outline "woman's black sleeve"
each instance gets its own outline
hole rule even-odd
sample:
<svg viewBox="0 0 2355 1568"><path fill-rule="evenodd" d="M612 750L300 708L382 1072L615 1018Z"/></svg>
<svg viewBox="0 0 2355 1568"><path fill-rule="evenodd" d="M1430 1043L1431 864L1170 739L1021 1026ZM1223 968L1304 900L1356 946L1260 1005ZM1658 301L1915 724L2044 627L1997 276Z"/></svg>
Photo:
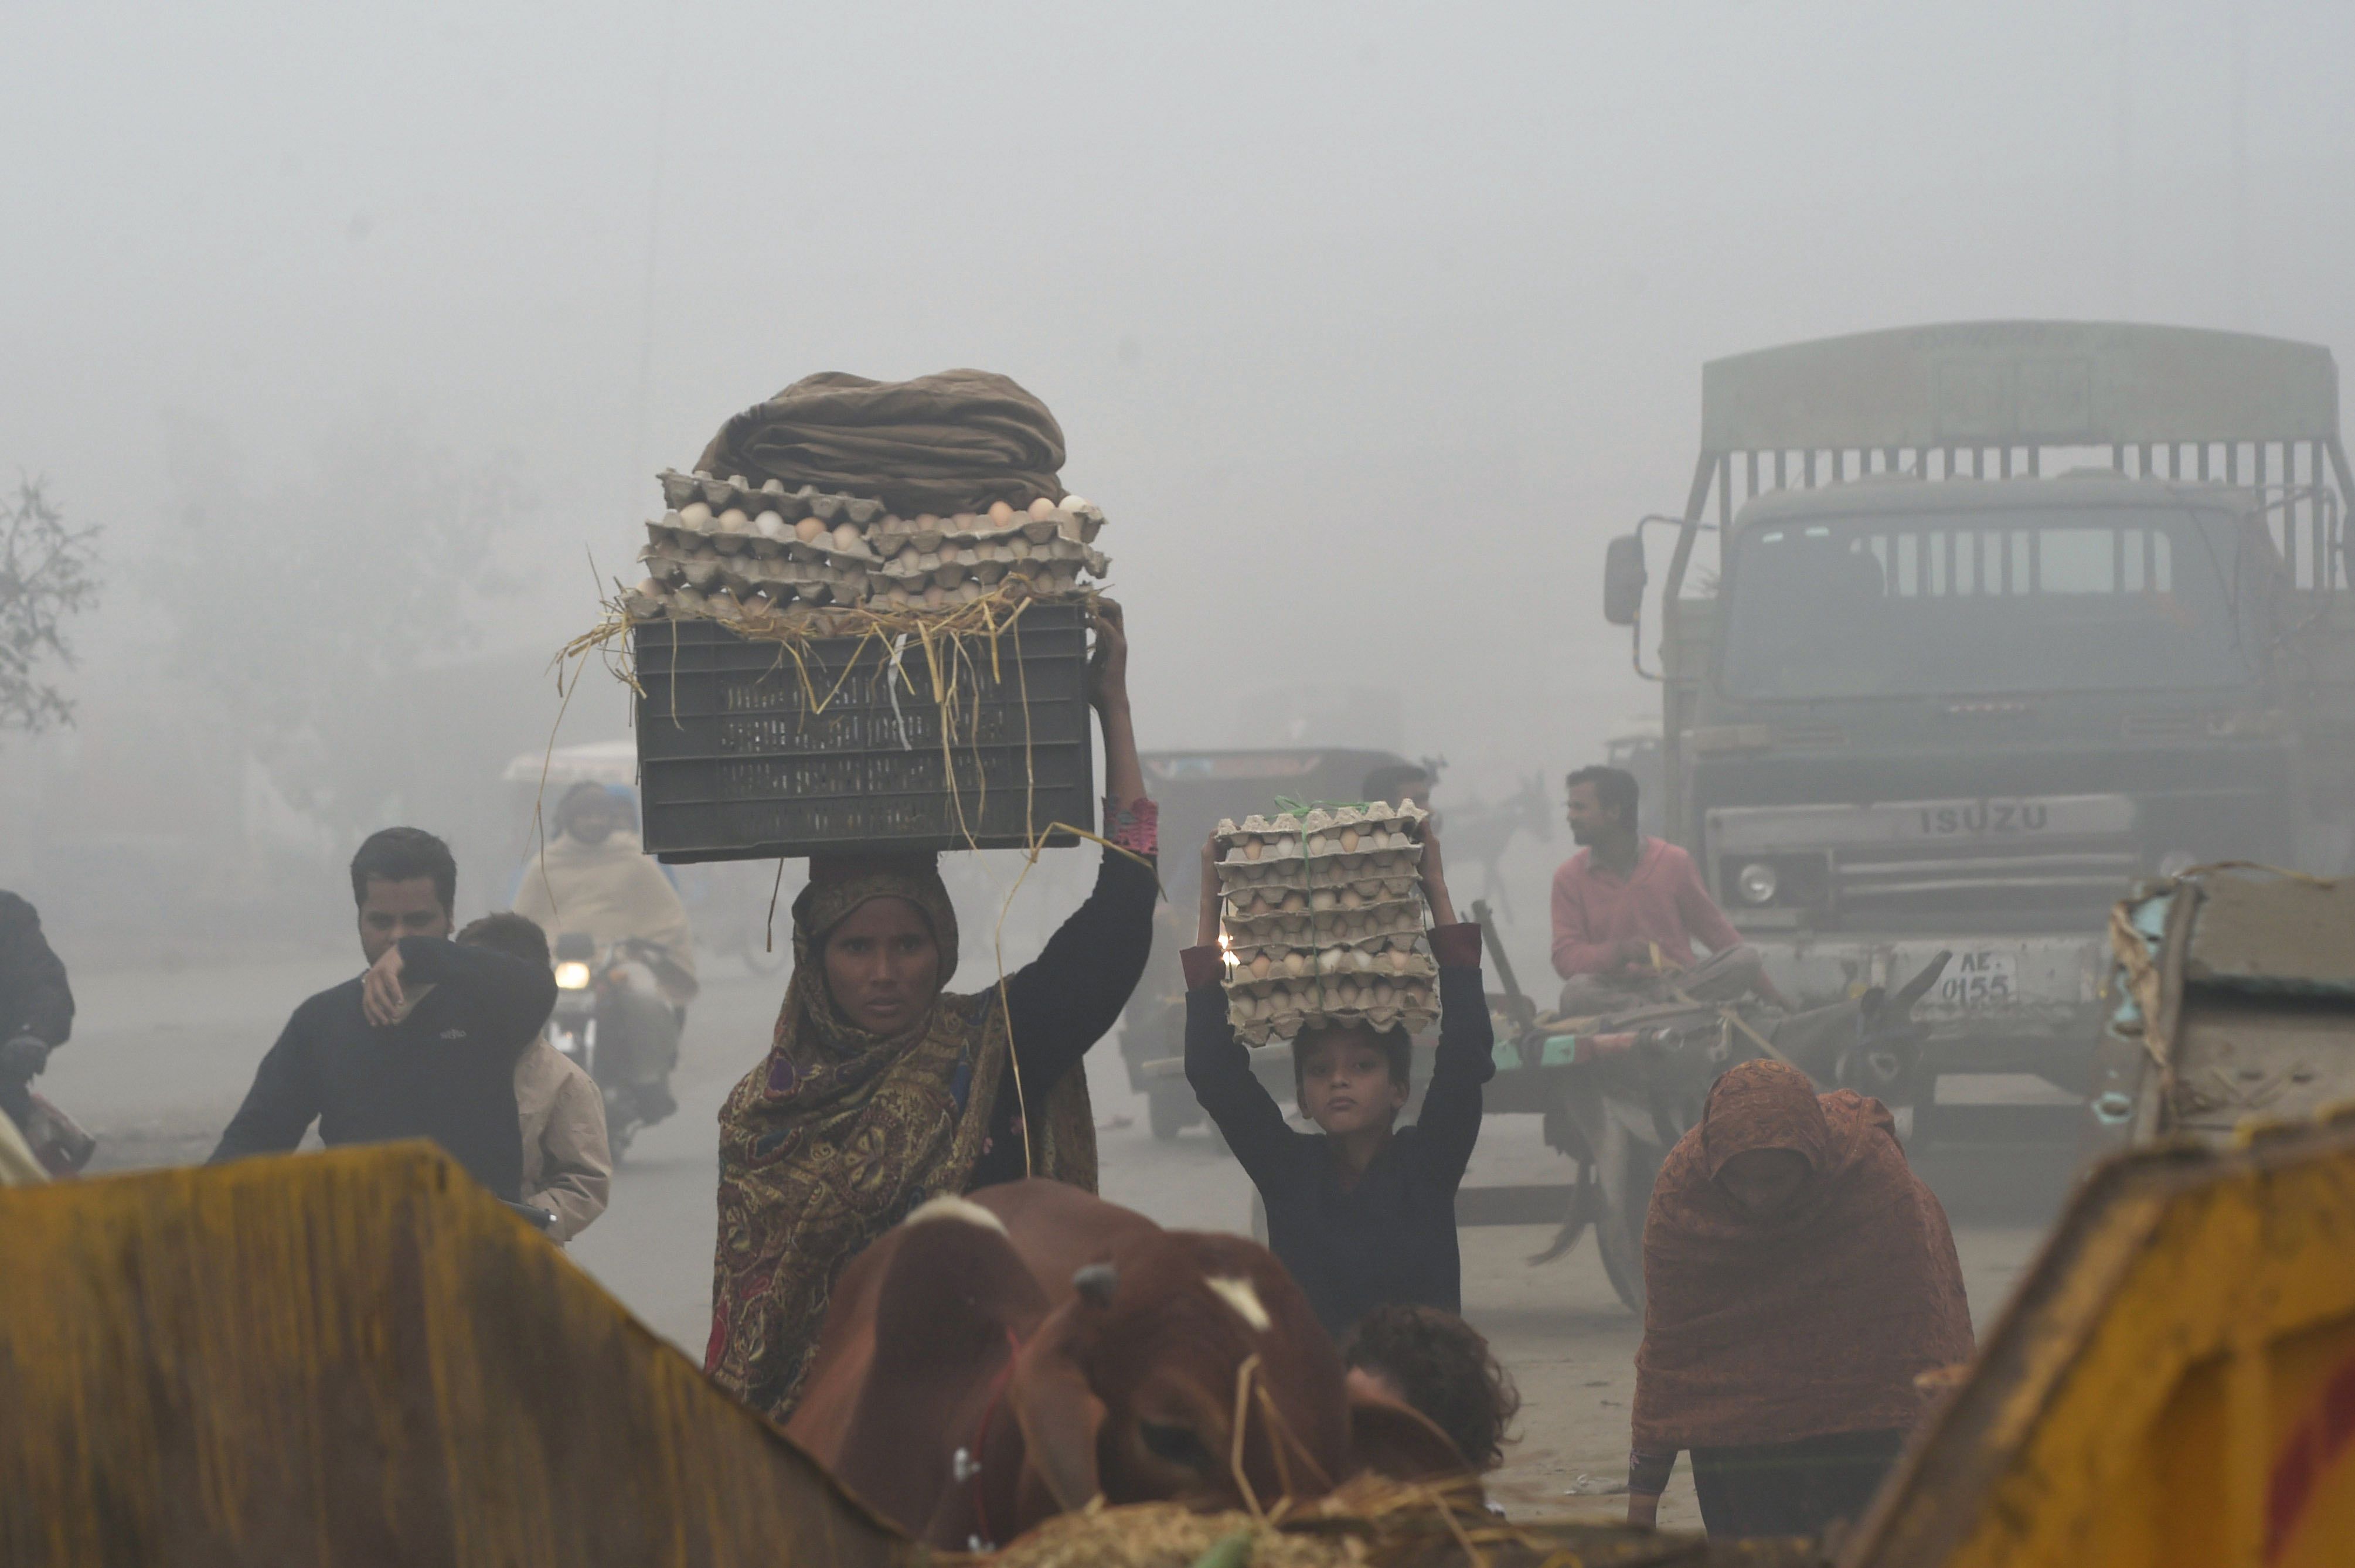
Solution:
<svg viewBox="0 0 2355 1568"><path fill-rule="evenodd" d="M1034 1094L1058 1082L1116 1022L1142 976L1151 945L1153 908L1159 886L1154 869L1124 854L1107 850L1092 893L1054 934L1038 958L1006 980L1007 1012L1016 1057L1027 1087Z"/></svg>

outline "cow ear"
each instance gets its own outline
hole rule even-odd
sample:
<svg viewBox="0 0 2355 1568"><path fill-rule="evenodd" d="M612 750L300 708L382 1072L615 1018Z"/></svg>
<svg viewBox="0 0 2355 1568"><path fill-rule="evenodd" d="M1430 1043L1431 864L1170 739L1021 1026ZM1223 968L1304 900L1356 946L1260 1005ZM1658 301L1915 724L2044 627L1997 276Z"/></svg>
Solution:
<svg viewBox="0 0 2355 1568"><path fill-rule="evenodd" d="M1085 1333L1086 1307L1072 1300L1050 1316L1022 1352L1007 1392L1024 1438L1028 1465L1038 1472L1061 1509L1081 1510L1101 1492L1096 1444L1107 1413L1087 1381L1081 1357Z"/></svg>
<svg viewBox="0 0 2355 1568"><path fill-rule="evenodd" d="M1423 1415L1402 1403L1352 1393L1350 1403L1351 1458L1356 1468L1399 1481L1430 1481L1471 1474L1472 1467L1443 1432Z"/></svg>

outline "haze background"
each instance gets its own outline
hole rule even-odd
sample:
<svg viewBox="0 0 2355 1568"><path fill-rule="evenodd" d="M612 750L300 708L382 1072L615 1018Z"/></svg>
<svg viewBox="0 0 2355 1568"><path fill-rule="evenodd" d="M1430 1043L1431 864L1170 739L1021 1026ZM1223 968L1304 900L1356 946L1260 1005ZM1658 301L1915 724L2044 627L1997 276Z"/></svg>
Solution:
<svg viewBox="0 0 2355 1568"><path fill-rule="evenodd" d="M966 364L1010 373L1053 408L1069 437L1068 485L1105 507L1146 747L1348 741L1450 759L1443 805L1598 758L1604 738L1657 720L1598 603L1604 540L1685 495L1703 359L1794 339L1936 319L2132 317L2355 345L2345 253L2355 176L2344 76L2355 8L2320 4L1673 4L1604 5L410 5L367 13L230 3L198 8L14 5L0 18L1 463L43 477L73 520L105 525L107 601L78 627L80 731L0 741L0 880L40 902L76 964L201 953L227 941L350 942L336 867L360 826L404 816L451 833L467 860L466 913L496 902L527 836L529 793L496 782L506 758L545 745L559 712L546 656L594 620L598 580L628 571L662 464L687 464L726 415L819 368L893 379ZM1541 969L1544 880L1568 844L1516 846L1514 948ZM625 733L622 688L594 674L564 720L566 742ZM1087 868L1064 855L1027 890L1022 943L1071 904ZM420 569L450 584L446 601L397 600Z"/></svg>

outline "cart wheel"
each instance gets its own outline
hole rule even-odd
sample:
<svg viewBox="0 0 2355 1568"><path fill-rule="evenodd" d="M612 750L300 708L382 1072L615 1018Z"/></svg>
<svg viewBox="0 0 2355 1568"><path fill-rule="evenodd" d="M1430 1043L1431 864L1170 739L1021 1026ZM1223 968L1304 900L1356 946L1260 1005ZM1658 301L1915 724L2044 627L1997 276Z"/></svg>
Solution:
<svg viewBox="0 0 2355 1568"><path fill-rule="evenodd" d="M1197 1108L1188 1093L1160 1087L1147 1091L1148 1121L1153 1136L1159 1141L1173 1141L1193 1121Z"/></svg>
<svg viewBox="0 0 2355 1568"><path fill-rule="evenodd" d="M1606 1122L1597 1168L1602 1189L1596 1221L1598 1248L1613 1289L1630 1310L1641 1317L1644 1308L1642 1240L1645 1218L1661 1156L1652 1146L1629 1136L1614 1118Z"/></svg>

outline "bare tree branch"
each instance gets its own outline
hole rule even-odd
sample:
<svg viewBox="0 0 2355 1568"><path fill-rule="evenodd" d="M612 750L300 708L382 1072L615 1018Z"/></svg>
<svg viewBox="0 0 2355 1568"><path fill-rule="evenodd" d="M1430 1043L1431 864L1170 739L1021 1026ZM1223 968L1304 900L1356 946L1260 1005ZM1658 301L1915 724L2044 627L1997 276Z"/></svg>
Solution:
<svg viewBox="0 0 2355 1568"><path fill-rule="evenodd" d="M20 476L15 498L0 501L0 730L36 732L73 722L74 704L45 673L48 663L71 668L75 661L64 623L95 604L99 594L97 527L71 528L46 494L42 480Z"/></svg>

